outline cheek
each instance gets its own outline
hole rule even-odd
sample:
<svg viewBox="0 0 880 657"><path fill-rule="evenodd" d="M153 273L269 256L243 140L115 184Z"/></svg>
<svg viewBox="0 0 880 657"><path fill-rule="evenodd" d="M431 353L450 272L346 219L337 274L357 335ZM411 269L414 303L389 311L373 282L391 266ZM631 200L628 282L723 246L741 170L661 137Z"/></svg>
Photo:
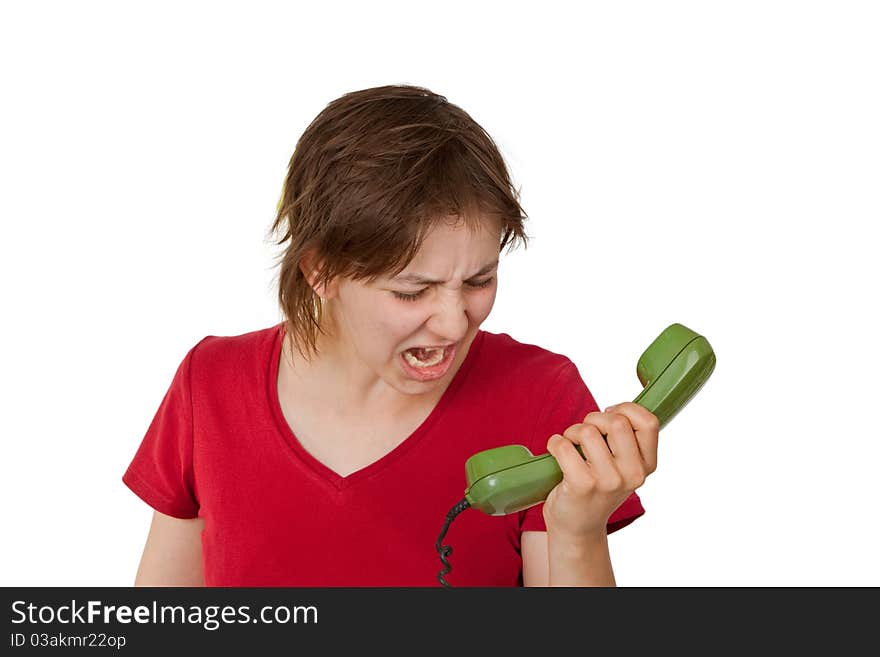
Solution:
<svg viewBox="0 0 880 657"><path fill-rule="evenodd" d="M348 331L352 340L358 344L358 350L365 354L372 354L375 358L379 352L387 350L387 345L395 340L395 336L400 329L399 313L395 313L393 307L379 299L368 298L360 300L356 308L349 307L351 311L347 315Z"/></svg>
<svg viewBox="0 0 880 657"><path fill-rule="evenodd" d="M373 318L373 333L383 342L394 344L411 337L412 333L418 330L426 319L424 310L420 308L418 304L409 304L392 298L391 303L377 303L372 310Z"/></svg>
<svg viewBox="0 0 880 657"><path fill-rule="evenodd" d="M494 304L497 292L497 288L493 286L492 290L476 295L469 304L469 314L474 322L479 324L488 316Z"/></svg>

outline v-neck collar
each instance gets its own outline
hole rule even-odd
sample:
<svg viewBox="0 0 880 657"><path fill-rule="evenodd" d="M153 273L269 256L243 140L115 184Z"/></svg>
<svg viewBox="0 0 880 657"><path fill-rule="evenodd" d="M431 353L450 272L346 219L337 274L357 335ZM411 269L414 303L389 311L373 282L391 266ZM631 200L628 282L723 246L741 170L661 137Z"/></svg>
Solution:
<svg viewBox="0 0 880 657"><path fill-rule="evenodd" d="M278 376L286 325L282 322L274 327L274 340L268 370L268 403L270 411L288 452L295 460L309 467L318 478L336 490L342 490L379 473L414 448L443 414L460 388L467 373L475 360L484 338L484 331L478 330L465 358L446 390L424 421L406 438L389 452L373 462L345 476L339 474L317 459L302 446L284 417L278 393Z"/></svg>

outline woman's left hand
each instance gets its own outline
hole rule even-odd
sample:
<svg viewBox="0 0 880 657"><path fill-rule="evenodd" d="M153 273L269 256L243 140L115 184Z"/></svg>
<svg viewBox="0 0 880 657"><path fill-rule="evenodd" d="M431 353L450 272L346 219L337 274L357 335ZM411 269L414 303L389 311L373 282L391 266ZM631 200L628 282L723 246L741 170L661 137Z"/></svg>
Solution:
<svg viewBox="0 0 880 657"><path fill-rule="evenodd" d="M653 413L633 402L624 402L608 408L605 412L590 412L582 423L573 424L561 435L556 433L548 440L547 449L556 459L563 474L563 480L553 488L545 501L543 515L549 532L576 540L605 534L608 518L632 492L643 484L647 476L655 471L657 463L659 420ZM579 454L574 445L579 445L584 456Z"/></svg>

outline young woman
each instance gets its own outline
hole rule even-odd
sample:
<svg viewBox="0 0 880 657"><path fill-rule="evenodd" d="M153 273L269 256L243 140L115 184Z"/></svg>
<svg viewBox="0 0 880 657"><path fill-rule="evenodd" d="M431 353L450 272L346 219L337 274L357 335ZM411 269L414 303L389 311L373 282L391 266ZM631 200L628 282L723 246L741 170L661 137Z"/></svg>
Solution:
<svg viewBox="0 0 880 657"><path fill-rule="evenodd" d="M503 160L492 139L465 111L425 88L400 85L349 92L327 105L302 134L293 153L272 230L280 235L279 303L285 319L276 325L235 336L206 336L187 352L122 481L155 510L135 585L280 586L614 586L607 536L644 513L636 490L656 467L658 420L641 406L626 402L601 412L574 364L566 356L480 328L495 301L500 253L518 240L526 242L523 214ZM448 510L464 496L466 459L477 451L511 443L525 444L535 455L548 451L558 460L564 477L543 503L507 516L491 516L472 509L458 515L445 538L456 550L443 583L436 542Z"/></svg>

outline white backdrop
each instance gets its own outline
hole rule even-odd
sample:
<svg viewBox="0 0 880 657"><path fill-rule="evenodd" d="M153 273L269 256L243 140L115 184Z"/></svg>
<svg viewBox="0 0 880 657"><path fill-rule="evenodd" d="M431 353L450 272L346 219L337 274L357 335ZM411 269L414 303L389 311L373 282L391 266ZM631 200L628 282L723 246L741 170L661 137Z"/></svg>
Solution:
<svg viewBox="0 0 880 657"><path fill-rule="evenodd" d="M266 238L293 146L312 118L332 99L357 88L398 83L424 85L465 109L496 139L520 191L532 243L502 258L497 303L483 327L566 354L574 360L600 405L630 400L640 391L634 365L642 351L667 324L678 321L707 336L719 359L713 376L691 404L661 432L660 467L640 491L647 514L609 539L618 582L621 586L880 585L876 471L880 458L877 412L877 221L880 216L880 10L871 2L447 2L439 3L5 2L0 9L2 232L3 334L0 585L130 586L153 512L120 481L185 352L205 335L234 335L278 323L272 243Z"/></svg>

